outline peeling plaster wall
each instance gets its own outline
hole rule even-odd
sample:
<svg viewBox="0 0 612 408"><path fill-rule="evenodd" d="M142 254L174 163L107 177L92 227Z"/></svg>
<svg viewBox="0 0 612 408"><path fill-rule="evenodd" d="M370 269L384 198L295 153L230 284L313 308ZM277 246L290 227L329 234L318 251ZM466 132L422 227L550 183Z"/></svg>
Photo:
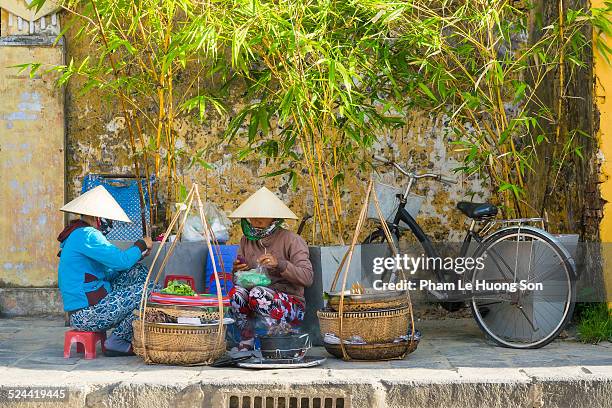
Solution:
<svg viewBox="0 0 612 408"><path fill-rule="evenodd" d="M113 173L120 174L132 172L124 120L110 105L92 96L78 97L74 84L68 88L67 116L67 138L68 200L80 194L82 178L89 173ZM260 176L276 169L258 160L238 162L233 158L239 147L226 145L211 149L207 160L213 165L214 170L193 169L183 171L182 176L188 186L193 180L200 183L207 198L228 212L234 209L251 193L264 184L275 192L301 217L307 212L312 213L312 200L306 175L299 184L297 191L292 191L286 177L264 179ZM380 135L376 150L412 168L453 175L452 169L459 166L457 158L449 148L449 142L443 118L432 118L419 114L403 129ZM463 217L454 207L456 202L474 195L474 200L486 200L487 192L479 180L461 180L458 185L450 187L431 181L425 181L417 185L417 191L426 196L419 221L436 240L453 239L458 240L463 226ZM179 145L184 145L193 150L215 144L227 125L226 120L215 118L203 127L182 121L177 128ZM362 174L360 178L348 178L343 195L345 218L349 227L354 228L367 182L367 174ZM386 183L401 186L405 185L406 180L399 172L384 167L379 178ZM233 243L239 239L240 233L236 224L232 234ZM303 236L310 241L312 236L308 226Z"/></svg>
<svg viewBox="0 0 612 408"><path fill-rule="evenodd" d="M13 42L7 45L3 39L0 45L0 193L0 286L29 286L44 287L57 285L57 243L54 238L63 225L63 216L57 211L64 201L64 118L63 93L55 87L53 79L48 75L29 77L28 73L18 74L16 69L9 67L28 61L39 61L57 65L63 62L63 47L40 47L20 46Z"/></svg>

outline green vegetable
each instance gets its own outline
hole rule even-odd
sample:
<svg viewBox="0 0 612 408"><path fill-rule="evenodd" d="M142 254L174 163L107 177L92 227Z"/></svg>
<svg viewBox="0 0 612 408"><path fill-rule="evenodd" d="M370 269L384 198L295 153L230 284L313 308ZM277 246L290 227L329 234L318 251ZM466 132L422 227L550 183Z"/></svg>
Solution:
<svg viewBox="0 0 612 408"><path fill-rule="evenodd" d="M162 290L161 293L182 296L196 296L196 294L190 286L190 285L184 283L180 281L170 281L167 286L167 287Z"/></svg>
<svg viewBox="0 0 612 408"><path fill-rule="evenodd" d="M237 273L237 283L238 285L247 289L250 289L256 286L268 286L271 282L270 278L266 275L258 272L252 269L248 271Z"/></svg>

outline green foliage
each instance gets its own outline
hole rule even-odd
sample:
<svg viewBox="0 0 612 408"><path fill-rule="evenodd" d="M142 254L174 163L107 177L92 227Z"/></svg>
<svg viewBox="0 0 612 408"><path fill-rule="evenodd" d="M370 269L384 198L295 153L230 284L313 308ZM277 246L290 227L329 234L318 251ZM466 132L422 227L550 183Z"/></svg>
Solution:
<svg viewBox="0 0 612 408"><path fill-rule="evenodd" d="M585 27L594 26L598 34L610 31L609 17L612 5L608 3L604 9L584 10L565 10L553 24L545 27L530 27L533 38L527 38L529 10L518 10L505 0L476 0L464 3L413 1L404 13L402 27L394 46L403 51L407 66L419 68L402 70L395 73L395 79L405 84L403 92L409 96L407 107L446 115L455 141L456 150L463 154L463 165L457 170L466 175L478 174L489 180L492 192L499 192L499 201L508 212L523 213L533 211L525 200L527 188L526 179L542 161L537 147L544 143L561 144L567 141L563 148L552 148L557 170L572 155L582 158L581 147L575 144L578 129L565 129L562 106L548 106L541 98L542 90L557 86L565 99L565 87L578 69L585 67L591 40L585 36ZM553 124L555 135L546 135ZM606 45L595 41L600 50ZM557 171L552 177L556 186ZM558 83L551 83L556 75Z"/></svg>
<svg viewBox="0 0 612 408"><path fill-rule="evenodd" d="M612 341L612 312L605 303L596 303L592 304L587 304L580 309L577 313L578 317L578 324L577 329L580 341L587 343L598 343L602 341Z"/></svg>
<svg viewBox="0 0 612 408"><path fill-rule="evenodd" d="M59 3L69 17L61 34L70 33L71 39L89 47L87 55L80 60L71 59L68 64L49 68L59 72L58 84L63 85L72 80L77 80L82 95L92 91L113 101L125 119L135 172L147 177L154 175L159 182L165 182L165 200L171 202L180 199L180 191L184 190L179 177L179 168L198 166L209 168L204 152L187 151L177 146L176 120L186 118L202 124L210 114L225 114L225 108L214 88L208 86L213 77L226 69L217 54L218 47L204 42L200 35L212 34L204 27L194 27L194 20L204 12L204 4L189 0L168 0L164 1L142 0L129 1L121 0L60 0ZM153 186L154 191L148 191L155 220L156 199L163 190ZM40 64L29 64L31 75L40 69ZM40 7L45 0L34 0L31 7ZM214 32L208 40L214 42Z"/></svg>
<svg viewBox="0 0 612 408"><path fill-rule="evenodd" d="M398 102L402 97L402 88L391 78L398 62L391 39L394 35L394 27L406 6L390 1L355 1L345 2L323 1L235 1L217 0L209 3L216 13L201 17L200 26L216 26L221 38L228 38L234 77L247 84L246 103L230 123L225 135L228 141L244 136L248 146L238 158L260 157L281 164L281 169L265 175L269 177L285 175L294 186L304 171L308 175L315 202L313 211L323 242L342 240L342 218L341 187L347 171L365 161L367 153L382 131L403 124ZM283 130L273 132L272 122Z"/></svg>
<svg viewBox="0 0 612 408"><path fill-rule="evenodd" d="M560 10L558 21L545 27L528 27L529 10L515 9L509 0L472 0L468 2L415 0L400 2L388 0L279 0L168 0L160 1L144 0L63 0L60 4L74 16L73 29L81 39L87 39L92 49L87 57L53 69L60 71L60 85L77 76L83 78L83 92L98 90L120 100L131 130L133 157L154 175L166 170L169 199L180 197L177 162L207 168L206 151L191 152L177 148L174 122L184 116L202 123L211 113L228 116L229 122L222 139L227 143L241 139L237 160L261 159L278 167L266 177L283 177L295 187L305 174L314 200L313 212L318 234L324 242L343 241L342 188L344 181L366 168L373 145L384 132L402 125L416 111L443 117L453 145L464 161L457 171L469 176L477 174L488 180L491 190L508 212L528 213L526 178L540 165L539 146L552 144L553 190L561 167L571 157L582 158L580 130L563 128L563 91L577 70L584 68L592 39L584 34L592 26L597 34L612 35L609 19L612 3L594 10ZM556 76L562 93L559 106L548 106L539 96ZM611 51L603 41L595 41L595 48L606 57ZM41 67L31 64L33 74ZM34 0L34 7L45 0Z"/></svg>

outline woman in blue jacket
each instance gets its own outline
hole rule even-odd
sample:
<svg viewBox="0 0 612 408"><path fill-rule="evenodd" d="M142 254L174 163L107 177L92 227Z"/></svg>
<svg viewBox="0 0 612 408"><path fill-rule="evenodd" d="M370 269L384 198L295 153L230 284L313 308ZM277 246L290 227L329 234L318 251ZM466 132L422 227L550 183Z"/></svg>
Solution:
<svg viewBox="0 0 612 408"><path fill-rule="evenodd" d="M133 335L132 323L134 319L133 312L138 306L141 298L147 270L139 261L149 253L153 242L147 237L137 241L128 249L122 250L110 243L104 235L110 223L106 220L131 222L123 210L103 186L99 186L78 197L60 209L63 211L81 215L80 219L72 221L59 235L60 246L58 274L59 287L61 292L65 311L70 314L70 326L78 330L87 331L104 331L116 328L105 342L106 356L120 356L133 354L131 343ZM153 288L152 282L149 291Z"/></svg>

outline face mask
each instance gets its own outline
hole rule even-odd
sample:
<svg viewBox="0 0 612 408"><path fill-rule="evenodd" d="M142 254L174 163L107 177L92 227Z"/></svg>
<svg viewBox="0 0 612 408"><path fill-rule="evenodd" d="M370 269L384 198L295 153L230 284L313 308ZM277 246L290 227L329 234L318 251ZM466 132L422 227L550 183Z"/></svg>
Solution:
<svg viewBox="0 0 612 408"><path fill-rule="evenodd" d="M112 220L108 219L100 218L97 219L98 228L102 233L102 234L106 236L112 230L113 224Z"/></svg>
<svg viewBox="0 0 612 408"><path fill-rule="evenodd" d="M255 241L264 238L270 235L276 231L280 227L284 221L283 219L274 220L272 224L265 228L257 228L252 226L250 222L246 219L241 219L241 225L243 233L248 240Z"/></svg>

